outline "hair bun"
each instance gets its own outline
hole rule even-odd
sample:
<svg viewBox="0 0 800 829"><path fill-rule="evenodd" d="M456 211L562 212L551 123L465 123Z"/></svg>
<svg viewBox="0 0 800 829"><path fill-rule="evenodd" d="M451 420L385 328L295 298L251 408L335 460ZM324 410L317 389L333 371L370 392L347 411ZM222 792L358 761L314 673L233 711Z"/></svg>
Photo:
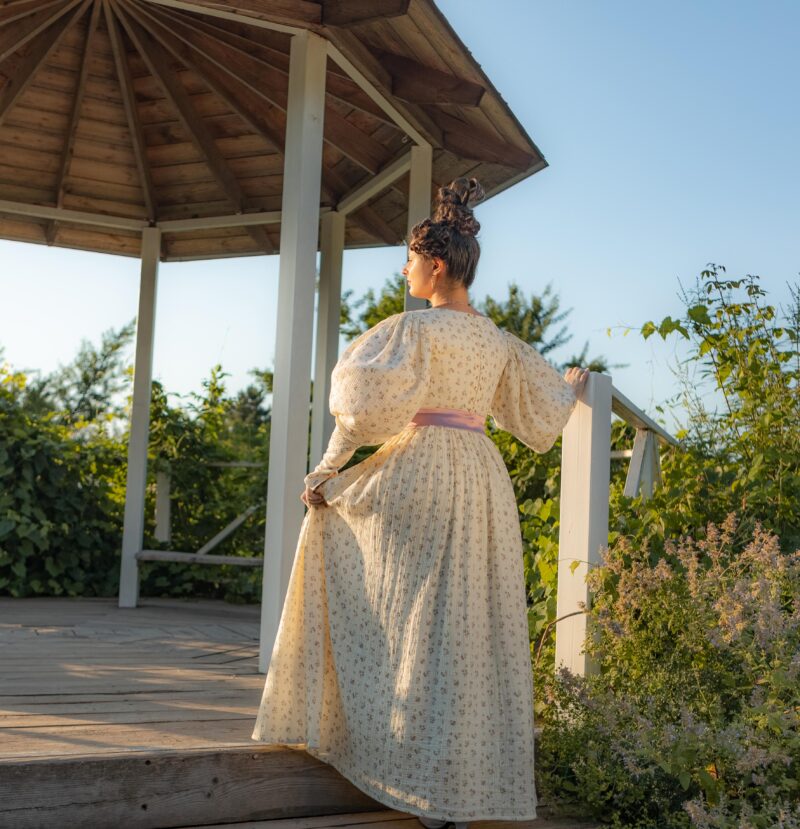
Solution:
<svg viewBox="0 0 800 829"><path fill-rule="evenodd" d="M475 177L469 179L462 177L454 180L446 186L440 187L437 194L436 203L432 216L433 221L447 224L463 235L476 236L480 229L480 224L474 216L470 205L482 200L485 194L482 187Z"/></svg>

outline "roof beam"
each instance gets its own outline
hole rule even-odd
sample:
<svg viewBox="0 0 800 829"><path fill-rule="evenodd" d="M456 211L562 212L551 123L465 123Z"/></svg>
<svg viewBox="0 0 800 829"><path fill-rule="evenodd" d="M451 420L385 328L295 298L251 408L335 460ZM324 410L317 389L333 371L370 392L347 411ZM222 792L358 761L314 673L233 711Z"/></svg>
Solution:
<svg viewBox="0 0 800 829"><path fill-rule="evenodd" d="M190 18L182 14L181 19L187 22L191 22L191 26L225 42L256 58L263 64L281 71L288 77L289 65L289 52L281 49L276 45L255 41L253 35L269 31L244 20L237 22L217 17L212 23L193 14ZM331 62L326 80L326 93L331 98L365 113L390 126L397 128L393 120L351 79L336 64Z"/></svg>
<svg viewBox="0 0 800 829"><path fill-rule="evenodd" d="M134 155L138 171L148 219L152 222L156 220L156 203L154 186L146 153L146 144L141 121L139 117L130 69L127 58L127 54L118 22L107 0L102 0L104 8L108 32L119 82Z"/></svg>
<svg viewBox="0 0 800 829"><path fill-rule="evenodd" d="M111 229L135 231L139 232L147 225L142 220L104 214L98 214L37 204L33 204L0 199L0 213L17 216L26 216L68 222L78 224L103 227Z"/></svg>
<svg viewBox="0 0 800 829"><path fill-rule="evenodd" d="M98 2L93 5L86 36L85 44L81 60L81 67L75 90L67 135L62 151L55 202L55 206L59 208L63 206L66 179L74 149L75 137L88 71L89 61L92 51L92 42L98 23L101 7ZM57 220L50 220L45 230L45 238L48 245L52 245L57 231Z"/></svg>
<svg viewBox="0 0 800 829"><path fill-rule="evenodd" d="M149 19L160 22L163 27L162 32L168 40L177 37L187 46L203 55L223 70L245 84L255 93L285 113L287 107L288 75L281 70L263 62L238 46L223 43L214 35L197 28L183 17L168 12L143 11ZM340 152L368 172L376 174L387 160L385 147L345 119L331 105L326 105L324 118L327 135L326 140ZM184 59L185 49L178 45L177 49L166 47Z"/></svg>
<svg viewBox="0 0 800 829"><path fill-rule="evenodd" d="M60 208L50 206L0 199L0 214L46 219L82 225L97 226L112 229L140 232L149 225L146 220ZM163 233L175 233L224 228L281 224L281 211L259 211L257 212L160 221L156 223ZM321 208L320 215L330 212L330 208Z"/></svg>
<svg viewBox="0 0 800 829"><path fill-rule="evenodd" d="M281 211L272 211L268 212L246 213L236 215L224 216L215 216L168 220L159 221L158 225L163 232L178 232L238 227L242 227L281 223Z"/></svg>
<svg viewBox="0 0 800 829"><path fill-rule="evenodd" d="M384 51L376 50L375 54L380 63L388 70L392 78L392 94L404 100L419 104L457 104L463 106L478 107L486 89L483 86L436 69L404 56Z"/></svg>
<svg viewBox="0 0 800 829"><path fill-rule="evenodd" d="M346 73L417 145L434 144L420 132L403 112L389 99L388 95L377 86L347 57L343 53L334 42L330 42L328 49L329 57L342 68ZM348 31L341 29L335 31L330 30L331 37L346 44L349 49L358 52L363 62L369 61L370 69L387 89L391 88L392 80L391 75L380 64L366 47ZM420 107L421 120L430 133L436 135L439 131Z"/></svg>
<svg viewBox="0 0 800 829"><path fill-rule="evenodd" d="M186 130L192 137L198 149L203 155L209 168L237 212L244 212L245 199L237 180L219 151L205 123L193 108L188 94L178 78L174 75L171 67L153 37L135 20L121 13L115 0L109 0L152 75L160 84L167 98L171 102ZM259 246L268 253L274 252L274 247L265 230L260 227L248 227L248 232Z"/></svg>
<svg viewBox="0 0 800 829"><path fill-rule="evenodd" d="M375 211L367 207L362 207L348 214L348 221L354 222L366 232L375 237L381 240L386 244L392 246L397 246L402 244L403 240L387 222Z"/></svg>
<svg viewBox="0 0 800 829"><path fill-rule="evenodd" d="M355 224L367 233L376 237L390 245L396 245L400 243L395 232L388 223L383 220L374 210L366 205L348 214L348 221ZM338 203L341 198L352 189L346 180L335 169L323 167L323 185L331 192L333 203Z"/></svg>
<svg viewBox="0 0 800 829"><path fill-rule="evenodd" d="M322 23L327 26L335 26L344 27L358 25L378 20L407 14L410 0L322 0Z"/></svg>
<svg viewBox="0 0 800 829"><path fill-rule="evenodd" d="M25 17L30 14L42 11L53 6L64 3L64 0L52 0L44 3L39 0L21 0L19 2L5 6L0 9L0 26L4 26L18 19Z"/></svg>
<svg viewBox="0 0 800 829"><path fill-rule="evenodd" d="M150 3L236 20L246 19L255 20L263 27L293 35L309 29L316 29L321 21L321 10L319 4L297 0L278 0L274 2L270 0L192 0L188 3L184 0L146 0Z"/></svg>
<svg viewBox="0 0 800 829"><path fill-rule="evenodd" d="M44 63L66 33L85 12L91 0L83 0L83 4L70 16L63 15L50 27L36 37L26 55L17 58L10 67L3 67L5 74L7 69L8 81L0 92L0 126L16 101L32 81L40 66ZM80 0L70 3L70 8L74 7Z"/></svg>
<svg viewBox="0 0 800 829"><path fill-rule="evenodd" d="M499 164L518 169L527 169L539 160L536 156L509 143L482 128L461 120L441 110L429 109L429 114L442 130L442 148L468 159Z"/></svg>
<svg viewBox="0 0 800 829"><path fill-rule="evenodd" d="M0 62L3 61L54 23L82 0L72 0L54 12L47 6L39 12L33 14L19 26L5 28L0 33Z"/></svg>
<svg viewBox="0 0 800 829"><path fill-rule="evenodd" d="M390 186L401 176L410 171L411 167L411 153L409 152L387 166L377 174L339 200L336 206L336 211L344 215L358 209L376 195Z"/></svg>

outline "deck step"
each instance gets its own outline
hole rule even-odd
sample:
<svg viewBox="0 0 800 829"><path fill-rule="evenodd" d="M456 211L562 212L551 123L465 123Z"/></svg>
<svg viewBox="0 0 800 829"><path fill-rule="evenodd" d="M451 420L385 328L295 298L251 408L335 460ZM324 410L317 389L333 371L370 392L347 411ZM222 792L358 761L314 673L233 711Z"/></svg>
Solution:
<svg viewBox="0 0 800 829"><path fill-rule="evenodd" d="M274 819L270 820L218 825L213 829L421 829L421 825L416 818L406 813L393 810L385 810L378 812L364 812L308 818ZM567 818L555 818L543 816L532 821L477 821L469 824L469 829L601 829L601 825ZM198 829L198 827L188 826L179 829Z"/></svg>
<svg viewBox="0 0 800 829"><path fill-rule="evenodd" d="M331 815L385 810L384 806L363 793L331 767L302 750L289 747L267 745L220 750L129 752L117 755L51 757L0 761L0 825L23 829L48 829L79 826L83 829L155 829Z"/></svg>

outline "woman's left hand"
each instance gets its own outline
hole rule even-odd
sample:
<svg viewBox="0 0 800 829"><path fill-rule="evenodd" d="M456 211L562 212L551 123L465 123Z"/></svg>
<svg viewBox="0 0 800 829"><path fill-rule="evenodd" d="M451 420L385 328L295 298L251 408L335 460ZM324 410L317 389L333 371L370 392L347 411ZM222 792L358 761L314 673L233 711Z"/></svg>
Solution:
<svg viewBox="0 0 800 829"><path fill-rule="evenodd" d="M320 492L314 490L307 485L304 491L300 496L300 499L308 506L329 506Z"/></svg>
<svg viewBox="0 0 800 829"><path fill-rule="evenodd" d="M576 366L572 366L567 371L564 379L573 386L576 397L580 400L590 373L588 369L581 368Z"/></svg>

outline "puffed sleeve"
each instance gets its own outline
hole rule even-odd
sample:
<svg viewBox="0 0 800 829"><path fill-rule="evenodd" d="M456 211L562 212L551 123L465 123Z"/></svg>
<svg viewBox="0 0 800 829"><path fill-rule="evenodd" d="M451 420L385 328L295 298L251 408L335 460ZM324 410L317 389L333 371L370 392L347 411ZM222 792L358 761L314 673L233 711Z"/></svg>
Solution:
<svg viewBox="0 0 800 829"><path fill-rule="evenodd" d="M573 386L532 346L513 334L504 330L508 348L508 358L493 397L490 413L499 428L510 432L527 446L540 454L551 448L567 423L577 403L577 399Z"/></svg>
<svg viewBox="0 0 800 829"><path fill-rule="evenodd" d="M329 478L335 476L359 446L381 444L401 431L421 406L426 394L430 378L431 356L419 315L411 311L393 315L382 320L349 344L340 357L331 375L330 410L335 419L335 427L322 460L304 479L307 486L314 488Z"/></svg>

